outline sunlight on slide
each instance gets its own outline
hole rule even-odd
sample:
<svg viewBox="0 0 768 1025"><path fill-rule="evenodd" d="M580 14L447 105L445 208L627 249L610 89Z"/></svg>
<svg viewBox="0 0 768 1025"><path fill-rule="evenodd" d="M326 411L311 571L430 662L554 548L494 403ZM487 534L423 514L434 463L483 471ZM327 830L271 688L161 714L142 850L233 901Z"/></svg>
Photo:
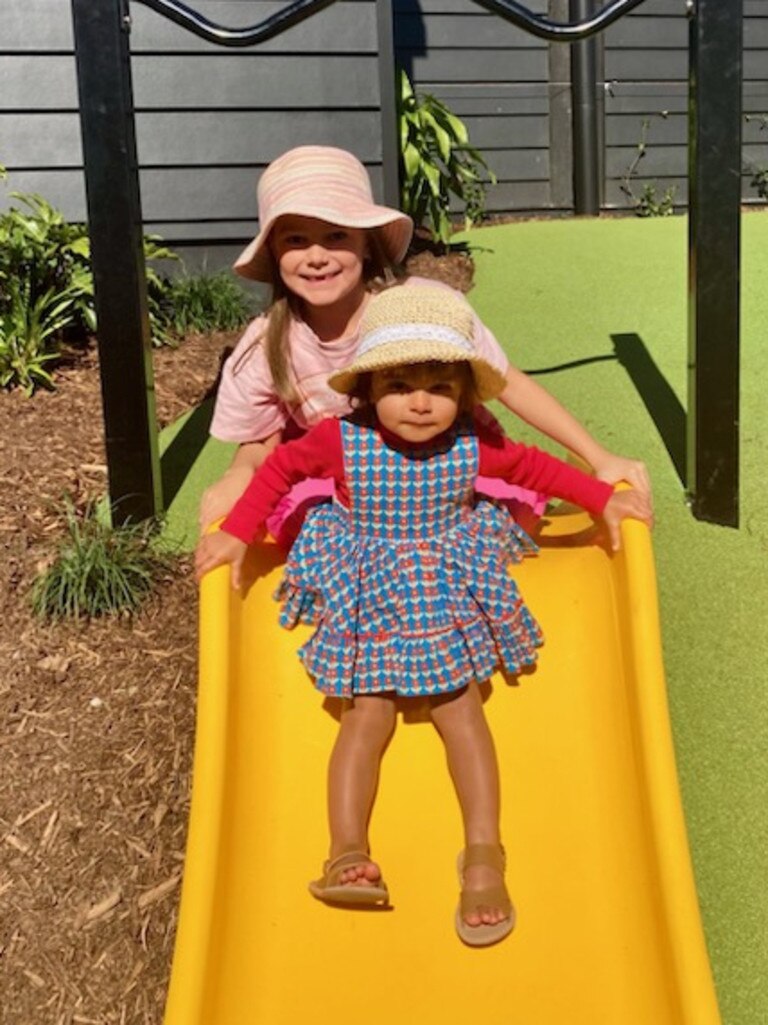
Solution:
<svg viewBox="0 0 768 1025"><path fill-rule="evenodd" d="M624 551L611 557L595 536L588 518L582 513L553 516L544 526L541 554L514 569L524 595L547 637L538 666L513 684L495 676L483 689L503 775L502 832L508 855L507 881L519 918L510 938L491 949L469 949L458 940L452 923L459 892L454 860L462 844L460 817L438 737L419 706L408 705L385 757L371 836L372 850L389 884L393 908L379 912L336 910L313 900L306 889L326 858L325 773L339 710L313 689L295 654L309 631L279 629L273 594L281 574L280 556L272 545L253 551L245 597L232 593L225 568L205 578L201 598L200 688L191 818L181 911L165 1025L467 1025L716 1025L720 1022L699 916L676 777L661 656L653 556L648 531L637 522L624 523Z"/></svg>

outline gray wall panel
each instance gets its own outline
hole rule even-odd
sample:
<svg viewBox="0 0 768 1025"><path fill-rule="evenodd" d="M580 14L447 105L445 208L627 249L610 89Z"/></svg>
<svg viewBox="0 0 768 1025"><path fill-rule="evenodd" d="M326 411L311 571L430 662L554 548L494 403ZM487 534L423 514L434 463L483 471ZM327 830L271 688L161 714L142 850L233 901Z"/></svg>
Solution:
<svg viewBox="0 0 768 1025"><path fill-rule="evenodd" d="M9 190L27 193L39 193L50 203L61 210L68 219L74 221L85 221L85 190L83 176L81 170L55 170L37 170L14 171L7 182L8 190L0 190L0 209L5 209L12 205L19 206L18 201L10 199L8 195Z"/></svg>
<svg viewBox="0 0 768 1025"><path fill-rule="evenodd" d="M435 50L423 55L410 53L406 50L400 51L401 59L404 55L412 57L413 80L426 91L431 90L438 94L438 89L431 84L447 81L457 82L534 81L547 81L547 61L546 50L526 50L516 49L500 54L494 51L472 51L460 52L445 50Z"/></svg>
<svg viewBox="0 0 768 1025"><path fill-rule="evenodd" d="M549 149L549 127L547 118L539 116L463 116L474 146L485 152L487 159L491 161L494 151L503 148L526 149Z"/></svg>
<svg viewBox="0 0 768 1025"><path fill-rule="evenodd" d="M131 2L138 145L146 218L191 244L198 239L204 249L211 240L245 240L250 234L255 211L254 183L265 163L290 146L313 141L349 147L370 165L379 195L381 150L375 7L372 0L338 0L328 8L257 49L225 50L198 39L139 3ZM489 211L562 208L569 195L570 162L557 157L569 129L568 51L529 36L471 0L394 0L399 59L409 68L418 90L434 92L468 125L471 141L482 149L501 182L488 195ZM0 160L12 168L11 188L41 192L72 217L84 217L81 152L69 0L3 0L0 21L0 115ZM638 166L637 184L678 182L678 201L684 202L687 126L687 24L685 0L649 0L603 34L605 76L611 86L605 98L606 205L627 205L618 185L636 153L644 117L650 117L646 156ZM745 0L745 112L768 115L768 0ZM194 7L215 22L233 26L252 25L285 6L283 0L191 0ZM768 165L768 132L757 120L744 124L744 165ZM560 21L567 10L567 0L526 0L527 5ZM755 198L745 174L744 196ZM553 194L548 175L559 178Z"/></svg>
<svg viewBox="0 0 768 1025"><path fill-rule="evenodd" d="M39 168L43 166L52 167L81 167L83 162L80 129L80 120L78 113L24 113L4 115L0 123L0 159L10 170L20 167Z"/></svg>
<svg viewBox="0 0 768 1025"><path fill-rule="evenodd" d="M70 4L62 0L4 0L2 7L0 42L0 51L5 52L21 51L72 50L74 45Z"/></svg>
<svg viewBox="0 0 768 1025"><path fill-rule="evenodd" d="M427 21L422 14L414 13L397 14L397 32L399 48L404 50L413 49L418 50L444 48L462 51L469 48L512 49L542 49L542 42L506 21L490 13L483 13L481 8L475 6L476 14L434 14Z"/></svg>
<svg viewBox="0 0 768 1025"><path fill-rule="evenodd" d="M648 126L645 136L649 146L656 146L660 144L685 144L687 139L688 122L686 114L676 113L665 118L647 114ZM606 141L609 146L637 146L643 135L643 117L637 114L617 115L606 116Z"/></svg>
<svg viewBox="0 0 768 1025"><path fill-rule="evenodd" d="M326 145L349 146L353 139L356 154L364 161L381 160L381 133L378 115L369 111L295 111L288 114L278 111L233 111L226 114L210 111L145 112L137 115L137 146L141 165L191 165L265 164L293 145L321 143ZM200 138L205 138L205 148L200 147Z"/></svg>
<svg viewBox="0 0 768 1025"><path fill-rule="evenodd" d="M374 3L338 0L332 5L259 45L258 52L338 53L353 52L376 53L378 44ZM247 51L225 50L198 37L139 3L133 3L131 7L133 26L131 34L131 53L157 53L176 52L236 55ZM260 3L253 0L229 0L225 2L208 2L193 0L191 6L213 22L228 27L249 27L286 8L287 2Z"/></svg>
<svg viewBox="0 0 768 1025"><path fill-rule="evenodd" d="M301 56L262 55L249 53L236 58L226 54L219 56L168 56L161 60L146 55L133 58L135 101L137 108L149 109L176 108L299 108L378 107L379 97L376 57L336 56L331 62L315 55Z"/></svg>
<svg viewBox="0 0 768 1025"><path fill-rule="evenodd" d="M41 56L12 55L0 57L0 111L15 109L78 110L78 101L74 58L70 56Z"/></svg>

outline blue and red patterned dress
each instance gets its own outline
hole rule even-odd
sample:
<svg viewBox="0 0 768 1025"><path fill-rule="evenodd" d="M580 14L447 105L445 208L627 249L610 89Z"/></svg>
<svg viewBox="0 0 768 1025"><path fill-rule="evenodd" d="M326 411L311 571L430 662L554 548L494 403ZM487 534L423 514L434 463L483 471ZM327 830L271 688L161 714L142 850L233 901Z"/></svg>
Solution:
<svg viewBox="0 0 768 1025"><path fill-rule="evenodd" d="M473 486L479 465L478 442L471 422L457 422L454 429L425 447L391 446L373 426L351 418L340 423L349 508L336 504L318 507L307 520L291 552L277 596L283 603L280 623L289 628L300 622L317 624L317 631L299 651L302 661L321 692L338 697L388 692L406 696L434 695L462 689L472 680L486 680L497 667L511 674L534 662L543 636L506 568L536 548L503 507L485 501L473 506Z"/></svg>

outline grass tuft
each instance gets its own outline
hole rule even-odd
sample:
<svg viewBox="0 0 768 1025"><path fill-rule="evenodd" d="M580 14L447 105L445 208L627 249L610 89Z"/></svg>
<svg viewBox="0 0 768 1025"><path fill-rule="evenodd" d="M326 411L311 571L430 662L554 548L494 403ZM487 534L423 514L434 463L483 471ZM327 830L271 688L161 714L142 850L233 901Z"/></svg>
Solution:
<svg viewBox="0 0 768 1025"><path fill-rule="evenodd" d="M251 311L248 297L227 271L217 273L180 276L169 281L165 287L163 301L170 329L179 337L190 333L204 333L216 330L234 330L242 326L250 319Z"/></svg>
<svg viewBox="0 0 768 1025"><path fill-rule="evenodd" d="M149 521L112 528L93 503L78 511L69 497L64 500L64 515L67 535L54 560L34 581L31 591L31 602L35 614L44 619L53 620L90 618L135 611L152 590L159 576L170 568L172 559L166 552L159 551L155 543L156 524Z"/></svg>

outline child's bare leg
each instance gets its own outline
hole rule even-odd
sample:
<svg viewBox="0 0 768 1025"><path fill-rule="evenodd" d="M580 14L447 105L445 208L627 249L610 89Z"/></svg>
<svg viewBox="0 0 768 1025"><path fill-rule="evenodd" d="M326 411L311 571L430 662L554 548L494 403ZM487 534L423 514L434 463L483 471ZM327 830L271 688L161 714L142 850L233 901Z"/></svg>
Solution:
<svg viewBox="0 0 768 1025"><path fill-rule="evenodd" d="M394 729L396 718L396 707L393 697L385 695L358 695L344 708L336 741L330 760L328 774L328 807L331 842L330 859L350 850L368 851L368 824L378 782L381 758ZM378 882L381 876L378 866L373 861L365 861L344 871L341 876L341 882L363 885Z"/></svg>
<svg viewBox="0 0 768 1025"><path fill-rule="evenodd" d="M479 843L500 844L500 797L499 774L493 738L487 723L478 686L474 682L462 691L433 699L431 703L432 719L444 742L449 768L461 808L466 846ZM480 890L502 882L496 869L486 865L473 865L466 868L464 874L464 891ZM496 924L507 916L499 907L483 907L465 918L469 925Z"/></svg>

